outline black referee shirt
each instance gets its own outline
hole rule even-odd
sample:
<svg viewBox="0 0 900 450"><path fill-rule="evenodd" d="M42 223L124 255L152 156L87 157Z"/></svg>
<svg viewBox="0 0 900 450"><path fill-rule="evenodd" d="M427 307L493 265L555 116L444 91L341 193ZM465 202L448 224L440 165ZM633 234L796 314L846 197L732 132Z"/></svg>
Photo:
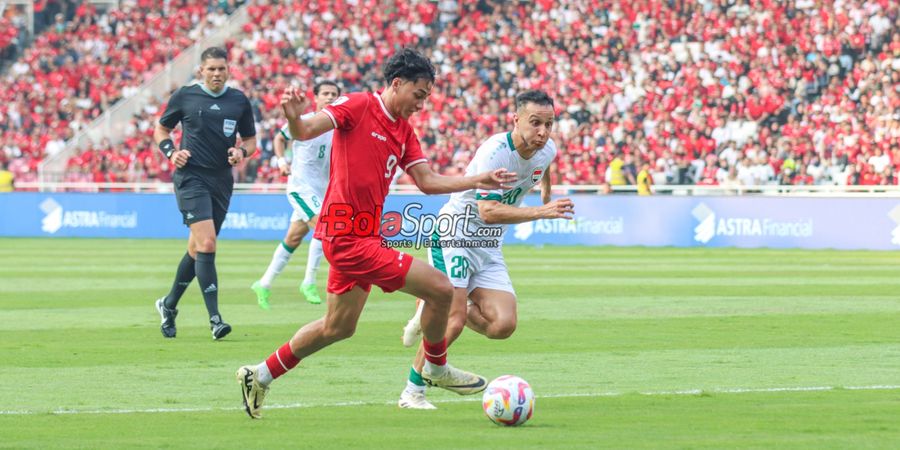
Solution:
<svg viewBox="0 0 900 450"><path fill-rule="evenodd" d="M184 132L178 149L187 149L192 153L185 168L196 167L210 169L230 169L227 150L235 145L238 133L244 140L255 136L255 124L250 103L244 93L239 90L226 87L216 96L199 83L178 89L171 97L159 123L167 128L174 129L180 121Z"/></svg>

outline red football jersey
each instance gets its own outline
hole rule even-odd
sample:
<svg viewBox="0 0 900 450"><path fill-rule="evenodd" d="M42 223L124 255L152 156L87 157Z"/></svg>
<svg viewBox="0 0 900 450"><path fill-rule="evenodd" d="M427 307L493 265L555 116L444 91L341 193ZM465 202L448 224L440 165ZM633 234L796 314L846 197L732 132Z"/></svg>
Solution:
<svg viewBox="0 0 900 450"><path fill-rule="evenodd" d="M327 226L332 217L347 218L348 211L351 217L370 216L375 222L353 225L371 230L360 234L356 229L352 236L378 237L383 206L391 182L398 167L406 171L415 164L426 162L417 137L407 120L393 117L388 111L379 95L371 93L352 93L341 97L323 109L333 122L335 131L333 136L329 183L322 206L320 222L325 226L316 226L315 237L321 240L330 240L335 236L333 227Z"/></svg>

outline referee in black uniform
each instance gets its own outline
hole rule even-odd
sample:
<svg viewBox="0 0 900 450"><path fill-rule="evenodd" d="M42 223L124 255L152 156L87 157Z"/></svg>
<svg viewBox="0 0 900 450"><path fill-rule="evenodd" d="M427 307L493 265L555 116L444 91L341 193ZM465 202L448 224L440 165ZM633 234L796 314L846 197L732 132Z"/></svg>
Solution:
<svg viewBox="0 0 900 450"><path fill-rule="evenodd" d="M155 302L162 319L161 332L165 338L176 337L175 319L177 315L177 305L186 288L196 276L208 311L213 339L221 339L231 331L231 326L223 321L218 310L218 283L215 262L216 240L227 213L234 182L231 168L256 152L255 125L249 100L241 91L225 86L229 76L226 49L211 46L201 54L200 74L202 83L182 87L173 94L155 129L154 136L160 150L176 168L173 179L178 206L183 216L183 221L190 229L187 251L178 266L174 282L169 293ZM179 147L172 141L170 132L181 122L183 134ZM235 147L238 133L242 137L243 147Z"/></svg>

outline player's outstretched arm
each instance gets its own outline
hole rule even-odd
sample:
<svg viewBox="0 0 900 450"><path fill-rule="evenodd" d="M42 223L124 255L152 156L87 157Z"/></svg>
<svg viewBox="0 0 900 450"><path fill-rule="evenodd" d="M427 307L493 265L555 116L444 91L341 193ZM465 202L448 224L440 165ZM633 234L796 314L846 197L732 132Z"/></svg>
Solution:
<svg viewBox="0 0 900 450"><path fill-rule="evenodd" d="M555 219L559 218L569 220L573 219L574 211L574 204L568 197L551 201L541 206L531 207L518 207L504 204L496 200L479 200L477 203L480 216L485 223L490 224L516 224L541 219Z"/></svg>
<svg viewBox="0 0 900 450"><path fill-rule="evenodd" d="M281 105L288 122L290 132L293 139L302 141L315 138L334 128L334 124L331 119L325 113L320 112L306 119L301 119L302 113L309 107L310 101L300 90L293 87L288 87L282 95L281 100Z"/></svg>
<svg viewBox="0 0 900 450"><path fill-rule="evenodd" d="M515 182L516 174L503 169L499 169L472 176L445 176L435 173L426 162L426 164L416 164L409 168L408 172L414 180L417 186L423 193L431 195L458 192L473 189L484 189L488 190L509 188L511 183Z"/></svg>

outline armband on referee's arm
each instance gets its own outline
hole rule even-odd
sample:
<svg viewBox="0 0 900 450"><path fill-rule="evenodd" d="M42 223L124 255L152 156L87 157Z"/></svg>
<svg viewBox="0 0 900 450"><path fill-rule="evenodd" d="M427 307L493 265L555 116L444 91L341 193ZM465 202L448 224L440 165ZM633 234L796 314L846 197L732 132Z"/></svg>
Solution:
<svg viewBox="0 0 900 450"><path fill-rule="evenodd" d="M164 155L167 159L171 159L171 155L176 151L173 140L168 138L161 141L158 145L159 149Z"/></svg>

